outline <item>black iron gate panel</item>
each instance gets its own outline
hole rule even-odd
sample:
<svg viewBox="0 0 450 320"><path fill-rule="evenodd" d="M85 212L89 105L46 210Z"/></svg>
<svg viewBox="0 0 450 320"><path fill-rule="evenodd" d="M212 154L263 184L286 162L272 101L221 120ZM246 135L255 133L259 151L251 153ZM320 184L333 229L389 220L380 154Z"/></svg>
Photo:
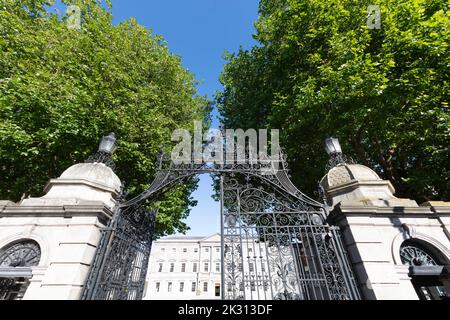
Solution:
<svg viewBox="0 0 450 320"><path fill-rule="evenodd" d="M281 191L270 183L252 176L246 176L244 182L225 174L221 180L222 210L223 287L222 294L224 299L268 300L342 300L359 299L358 290L342 246L338 228L326 225L324 208L310 204Z"/></svg>
<svg viewBox="0 0 450 320"><path fill-rule="evenodd" d="M151 247L153 239L156 213L156 210L147 210L138 206L131 206L124 208L117 208L113 218L110 222L107 227L102 230L102 237L93 262L83 294L82 299L87 300L137 300L142 299Z"/></svg>

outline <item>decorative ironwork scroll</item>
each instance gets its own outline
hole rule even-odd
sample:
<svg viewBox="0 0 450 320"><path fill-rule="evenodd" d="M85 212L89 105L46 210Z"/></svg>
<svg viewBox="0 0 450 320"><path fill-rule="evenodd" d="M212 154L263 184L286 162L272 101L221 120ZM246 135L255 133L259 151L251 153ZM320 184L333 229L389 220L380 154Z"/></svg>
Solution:
<svg viewBox="0 0 450 320"><path fill-rule="evenodd" d="M416 245L409 244L411 245L405 245L401 246L400 253L400 257L403 264L413 266L429 266L438 265L434 258L422 248Z"/></svg>
<svg viewBox="0 0 450 320"><path fill-rule="evenodd" d="M347 300L359 298L358 290L342 246L338 228L326 225L324 208L320 205L302 201L302 197L295 197L277 186L255 177L246 176L243 183L234 177L226 175L223 181L223 223L222 234L224 246L223 264L224 276L224 299L273 300Z"/></svg>
<svg viewBox="0 0 450 320"><path fill-rule="evenodd" d="M115 169L115 165L112 159L111 154L101 151L97 151L97 152L89 157L85 162L86 163L103 163L107 166L111 168L113 170Z"/></svg>
<svg viewBox="0 0 450 320"><path fill-rule="evenodd" d="M21 278L0 278L0 300L21 300L23 297L29 285L29 278L19 277Z"/></svg>

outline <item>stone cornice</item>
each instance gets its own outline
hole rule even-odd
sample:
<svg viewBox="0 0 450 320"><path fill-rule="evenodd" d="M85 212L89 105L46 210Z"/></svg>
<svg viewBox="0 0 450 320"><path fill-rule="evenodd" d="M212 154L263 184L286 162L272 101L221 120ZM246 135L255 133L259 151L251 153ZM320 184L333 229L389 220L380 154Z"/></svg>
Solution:
<svg viewBox="0 0 450 320"><path fill-rule="evenodd" d="M429 201L420 205L422 206L420 207L427 207L431 208L432 211L441 216L446 216L450 215L450 202L440 201Z"/></svg>
<svg viewBox="0 0 450 320"><path fill-rule="evenodd" d="M376 216L385 215L398 215L405 216L410 215L414 216L423 215L429 215L433 214L432 210L428 207L404 207L396 206L398 207L364 206L353 206L337 205L335 208L339 213L353 215L378 215Z"/></svg>
<svg viewBox="0 0 450 320"><path fill-rule="evenodd" d="M336 222L347 216L376 217L390 217L417 218L421 217L432 218L435 214L430 207L388 207L366 206L347 206L337 205L334 209L329 216L330 222Z"/></svg>
<svg viewBox="0 0 450 320"><path fill-rule="evenodd" d="M59 185L71 185L69 186L78 185L83 185L87 186L103 191L109 192L113 195L117 196L118 194L118 190L105 186L105 185L90 181L83 179L64 179L58 178L60 179L51 179L46 185L43 192L48 193L52 186Z"/></svg>
<svg viewBox="0 0 450 320"><path fill-rule="evenodd" d="M9 204L5 205L0 204L0 217L53 217L62 217L85 216L95 216L102 220L107 220L111 219L113 213L103 202L95 201L91 202L87 202L71 205L44 205L28 206L15 204L10 202Z"/></svg>
<svg viewBox="0 0 450 320"><path fill-rule="evenodd" d="M382 180L364 181L352 180L352 181L332 187L327 190L327 192L329 196L333 196L335 194L347 193L352 190L354 190L362 186L388 186L389 190L394 194L395 190L390 181Z"/></svg>

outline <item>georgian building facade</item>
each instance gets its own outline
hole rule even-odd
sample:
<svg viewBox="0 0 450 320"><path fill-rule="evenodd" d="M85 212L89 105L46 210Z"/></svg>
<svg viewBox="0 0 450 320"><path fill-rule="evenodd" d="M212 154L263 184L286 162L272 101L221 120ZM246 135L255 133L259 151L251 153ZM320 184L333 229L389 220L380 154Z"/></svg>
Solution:
<svg viewBox="0 0 450 320"><path fill-rule="evenodd" d="M206 237L168 237L154 242L152 246L152 250L149 262L146 290L144 295L144 299L149 300L201 299L221 299L221 246L219 233Z"/></svg>

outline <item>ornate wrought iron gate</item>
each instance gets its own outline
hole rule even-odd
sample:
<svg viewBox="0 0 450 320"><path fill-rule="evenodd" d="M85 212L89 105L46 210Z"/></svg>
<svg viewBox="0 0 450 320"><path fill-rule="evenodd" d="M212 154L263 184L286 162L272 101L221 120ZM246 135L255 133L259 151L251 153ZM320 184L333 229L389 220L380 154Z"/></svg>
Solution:
<svg viewBox="0 0 450 320"><path fill-rule="evenodd" d="M235 178L227 176L221 177L222 189L222 218L223 260L222 267L224 271L222 296L226 299L276 300L347 300L360 298L341 241L339 231L336 227L330 226L325 222L325 210L321 205L302 196L291 194L285 190L286 185L278 180L284 174L280 174L278 178L269 182L254 176L246 177L245 183L239 183Z"/></svg>
<svg viewBox="0 0 450 320"><path fill-rule="evenodd" d="M118 207L111 222L104 231L83 295L83 299L141 299L144 286L147 262L150 252L156 210L148 212L139 208L144 201L150 202L174 184L182 182L197 174L208 173L214 175L220 182L222 234L222 298L227 299L271 299L342 300L359 299L359 293L341 241L338 228L326 224L326 206L304 195L290 181L285 159L281 157L276 170L267 170L267 164L230 164L214 165L203 163L174 164L167 155L163 155L159 161L159 169L154 180L148 189L134 199L122 202Z"/></svg>

